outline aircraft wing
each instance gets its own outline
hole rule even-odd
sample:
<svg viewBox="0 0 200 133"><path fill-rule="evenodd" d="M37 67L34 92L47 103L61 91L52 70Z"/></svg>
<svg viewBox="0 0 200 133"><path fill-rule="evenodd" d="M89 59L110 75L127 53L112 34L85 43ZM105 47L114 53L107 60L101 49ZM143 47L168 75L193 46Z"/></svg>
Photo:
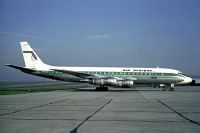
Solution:
<svg viewBox="0 0 200 133"><path fill-rule="evenodd" d="M82 72L80 72L68 70L54 69L50 69L52 70L64 73L76 76L82 78L90 79L91 78L100 78L101 76L102 75L90 74Z"/></svg>
<svg viewBox="0 0 200 133"><path fill-rule="evenodd" d="M50 69L52 70L68 74L76 76L81 78L88 79L106 79L113 78L119 80L138 80L135 78L127 78L115 77L108 75L109 76L104 76L97 74L90 74L82 72L73 71L69 70L54 69Z"/></svg>

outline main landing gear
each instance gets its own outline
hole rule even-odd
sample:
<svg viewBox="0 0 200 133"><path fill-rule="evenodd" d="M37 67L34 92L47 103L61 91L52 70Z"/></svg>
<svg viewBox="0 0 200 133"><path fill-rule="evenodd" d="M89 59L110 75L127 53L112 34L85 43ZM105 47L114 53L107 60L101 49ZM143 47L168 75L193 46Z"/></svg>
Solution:
<svg viewBox="0 0 200 133"><path fill-rule="evenodd" d="M163 91L175 91L174 86L174 84L169 84L171 85L165 85L167 86L163 87Z"/></svg>
<svg viewBox="0 0 200 133"><path fill-rule="evenodd" d="M98 87L96 87L96 91L108 91L108 87L102 86Z"/></svg>

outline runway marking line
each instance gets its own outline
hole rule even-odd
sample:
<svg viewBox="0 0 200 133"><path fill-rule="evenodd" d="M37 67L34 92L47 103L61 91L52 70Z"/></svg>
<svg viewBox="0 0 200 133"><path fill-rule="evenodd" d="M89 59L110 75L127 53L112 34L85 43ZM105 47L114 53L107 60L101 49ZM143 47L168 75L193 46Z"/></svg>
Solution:
<svg viewBox="0 0 200 133"><path fill-rule="evenodd" d="M94 113L87 117L79 124L72 130L71 129L70 133L77 133L78 132L78 128L82 125L92 117L97 113L103 109L103 108L109 104L110 104L113 99L110 99L109 101L96 111Z"/></svg>
<svg viewBox="0 0 200 133"><path fill-rule="evenodd" d="M8 113L0 114L0 117L3 116L16 113L19 112L32 109L40 107L43 107L48 105L57 103L62 102L66 100L70 100L68 99L61 99L63 100L59 100L52 102L44 104L31 107L23 109L21 109L14 111Z"/></svg>
<svg viewBox="0 0 200 133"><path fill-rule="evenodd" d="M163 102L159 100L156 100L163 105L171 110L178 115L191 123L195 124L199 126L200 126L200 123L189 118L185 116L171 107Z"/></svg>

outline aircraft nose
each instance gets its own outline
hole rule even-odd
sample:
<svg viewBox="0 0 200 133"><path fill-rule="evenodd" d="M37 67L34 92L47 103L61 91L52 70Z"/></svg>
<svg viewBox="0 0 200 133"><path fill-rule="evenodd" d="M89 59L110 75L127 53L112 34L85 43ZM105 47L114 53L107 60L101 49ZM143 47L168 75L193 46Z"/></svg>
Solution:
<svg viewBox="0 0 200 133"><path fill-rule="evenodd" d="M187 82L190 83L192 82L192 78L188 77Z"/></svg>
<svg viewBox="0 0 200 133"><path fill-rule="evenodd" d="M192 78L188 77L184 79L184 83L187 83L185 84L190 83L192 82Z"/></svg>
<svg viewBox="0 0 200 133"><path fill-rule="evenodd" d="M178 84L188 84L192 82L192 78L188 77L185 76L183 79L183 81Z"/></svg>

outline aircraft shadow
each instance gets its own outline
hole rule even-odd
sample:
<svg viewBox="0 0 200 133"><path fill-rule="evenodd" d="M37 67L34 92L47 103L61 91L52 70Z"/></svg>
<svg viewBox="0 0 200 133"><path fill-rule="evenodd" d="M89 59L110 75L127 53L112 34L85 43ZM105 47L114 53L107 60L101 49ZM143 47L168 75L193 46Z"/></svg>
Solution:
<svg viewBox="0 0 200 133"><path fill-rule="evenodd" d="M135 92L140 91L140 92L145 91L149 92L147 91L163 91L160 89L111 89L113 88L106 90L108 91L99 91L98 89L98 91L93 88L83 88L79 89L75 88L77 89L70 89L70 91L81 92Z"/></svg>

